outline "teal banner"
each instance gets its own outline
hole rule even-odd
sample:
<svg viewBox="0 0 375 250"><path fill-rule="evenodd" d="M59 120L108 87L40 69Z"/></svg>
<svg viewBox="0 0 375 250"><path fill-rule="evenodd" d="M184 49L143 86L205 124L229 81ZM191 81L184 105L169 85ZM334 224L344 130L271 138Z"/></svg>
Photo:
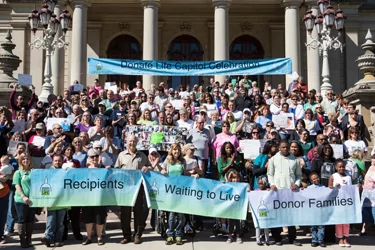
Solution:
<svg viewBox="0 0 375 250"><path fill-rule="evenodd" d="M142 173L139 171L127 171L119 169L99 169L86 168L82 169L70 169L66 171L61 169L39 169L31 171L31 184L30 197L33 207L47 207L70 206L107 206L111 205L130 206L134 206L139 189L142 182Z"/></svg>
<svg viewBox="0 0 375 250"><path fill-rule="evenodd" d="M292 73L292 62L290 58L281 58L254 60L245 60L213 61L158 61L115 59L89 58L88 61L88 73L91 74L118 75L144 75L177 76L201 76L224 75L283 75Z"/></svg>
<svg viewBox="0 0 375 250"><path fill-rule="evenodd" d="M197 179L185 176L165 176L155 172L144 173L140 171L116 169L85 169L70 169L66 171L59 169L40 169L31 171L31 184L30 197L33 207L97 206L134 206L142 182L145 187L146 199L150 208L167 211L221 218L246 219L248 204L247 183L223 183L205 178Z"/></svg>
<svg viewBox="0 0 375 250"><path fill-rule="evenodd" d="M203 178L199 179L185 176L167 176L154 172L143 173L146 186L145 190L147 194L149 206L154 209L190 214L212 217L246 220L248 201L247 189L248 185L245 183L236 183L232 182L224 183L217 181Z"/></svg>

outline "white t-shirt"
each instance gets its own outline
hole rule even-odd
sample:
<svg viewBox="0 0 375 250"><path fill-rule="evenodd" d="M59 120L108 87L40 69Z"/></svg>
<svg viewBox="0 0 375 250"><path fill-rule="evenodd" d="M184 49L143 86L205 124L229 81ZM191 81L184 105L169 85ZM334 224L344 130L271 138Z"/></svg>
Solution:
<svg viewBox="0 0 375 250"><path fill-rule="evenodd" d="M180 120L177 121L176 124L177 127L187 128L189 130L193 129L194 122L193 120L189 120L186 122L180 119Z"/></svg>
<svg viewBox="0 0 375 250"><path fill-rule="evenodd" d="M202 160L198 157L192 159L185 157L184 156L185 162L185 170L188 171L189 171L195 168L199 168L200 167L198 166L203 164Z"/></svg>
<svg viewBox="0 0 375 250"><path fill-rule="evenodd" d="M348 140L343 144L345 145L347 149L349 154L351 155L354 151L358 149L359 150L363 152L367 152L368 150L364 142L365 141L360 140L356 141L352 140Z"/></svg>

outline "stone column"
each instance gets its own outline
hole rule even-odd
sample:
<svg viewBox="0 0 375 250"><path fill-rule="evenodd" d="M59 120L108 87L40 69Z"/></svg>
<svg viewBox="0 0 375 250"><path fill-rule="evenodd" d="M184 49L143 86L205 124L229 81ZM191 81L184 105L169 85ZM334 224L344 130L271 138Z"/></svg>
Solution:
<svg viewBox="0 0 375 250"><path fill-rule="evenodd" d="M62 95L63 94L64 86L62 78L63 78L64 74L64 63L63 58L64 60L65 49L56 49L52 55L51 62L52 60L52 70L51 83L53 87L53 94L57 95L61 94ZM65 4L65 1L58 1L53 11L56 16L60 21L60 14L62 13L62 9ZM56 42L62 35L62 32L61 27L56 34L55 38Z"/></svg>
<svg viewBox="0 0 375 250"><path fill-rule="evenodd" d="M232 0L212 0L215 11L214 18L214 50L215 48L214 56L214 60L229 60L229 8ZM219 81L222 84L225 80L226 76L224 75L215 75L215 81Z"/></svg>
<svg viewBox="0 0 375 250"><path fill-rule="evenodd" d="M86 85L87 65L87 11L89 6L91 6L92 2L91 0L73 0L74 7L73 18L72 36L71 61L71 83L77 79L81 84Z"/></svg>
<svg viewBox="0 0 375 250"><path fill-rule="evenodd" d="M322 79L321 78L321 70L320 72L321 65L320 60L319 51L320 50L316 49L307 48L307 80L308 88L309 90L314 89L319 92ZM319 11L316 0L310 0L305 2L311 6L312 14L317 17L319 15ZM306 30L307 43L309 43L312 39L316 38L315 39L319 37L316 29L314 28L310 36Z"/></svg>
<svg viewBox="0 0 375 250"><path fill-rule="evenodd" d="M301 22L299 13L301 4L304 0L284 0L283 2L285 9L285 58L292 58L292 70L301 75L301 68L300 61L301 63L300 54L300 22ZM287 87L291 81L290 76L286 76L286 83Z"/></svg>
<svg viewBox="0 0 375 250"><path fill-rule="evenodd" d="M144 9L144 15L143 50L143 60L158 60L158 11L160 3L160 0L142 0L142 4ZM143 87L146 91L151 89L151 84L156 84L156 77L151 75L143 75Z"/></svg>

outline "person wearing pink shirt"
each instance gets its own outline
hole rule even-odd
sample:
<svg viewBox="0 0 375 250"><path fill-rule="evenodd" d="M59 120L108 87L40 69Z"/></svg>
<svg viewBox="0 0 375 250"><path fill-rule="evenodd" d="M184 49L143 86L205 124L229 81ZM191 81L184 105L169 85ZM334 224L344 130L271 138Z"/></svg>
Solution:
<svg viewBox="0 0 375 250"><path fill-rule="evenodd" d="M213 158L217 160L221 154L221 148L224 143L229 141L230 142L231 142L236 150L239 148L239 142L236 135L231 133L230 132L230 126L229 122L225 121L223 121L222 124L222 133L218 134L214 140L212 144L213 154L215 157Z"/></svg>
<svg viewBox="0 0 375 250"><path fill-rule="evenodd" d="M89 93L89 97L92 98L92 95L95 94L98 96L100 91L101 90L103 89L101 85L100 84L98 79L95 79L94 81L94 85L90 87L88 93Z"/></svg>

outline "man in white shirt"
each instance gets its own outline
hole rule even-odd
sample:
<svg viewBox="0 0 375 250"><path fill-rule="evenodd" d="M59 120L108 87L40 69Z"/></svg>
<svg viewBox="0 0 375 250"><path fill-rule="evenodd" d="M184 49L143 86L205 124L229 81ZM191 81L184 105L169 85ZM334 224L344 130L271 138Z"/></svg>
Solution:
<svg viewBox="0 0 375 250"><path fill-rule="evenodd" d="M176 126L179 127L187 128L189 131L193 129L194 121L189 119L187 109L183 107L184 108L180 108L179 112L180 116L180 120L176 121Z"/></svg>
<svg viewBox="0 0 375 250"><path fill-rule="evenodd" d="M167 101L168 101L168 96L165 94L164 89L162 86L160 86L156 89L158 90L158 94L155 98L155 105L156 103L159 107L160 111L164 111L163 108L164 103Z"/></svg>
<svg viewBox="0 0 375 250"><path fill-rule="evenodd" d="M159 109L159 105L158 105L154 103L155 97L155 95L151 93L149 93L147 98L147 102L145 102L140 105L140 109L143 114L143 112L145 109L149 109L151 112L151 114L152 120L158 121L157 116Z"/></svg>
<svg viewBox="0 0 375 250"><path fill-rule="evenodd" d="M338 108L338 104L336 99L335 99L333 95L333 91L331 90L327 90L325 94L325 99L324 97L322 102L321 103L321 107L322 105L325 112L327 115L331 113L336 113Z"/></svg>

